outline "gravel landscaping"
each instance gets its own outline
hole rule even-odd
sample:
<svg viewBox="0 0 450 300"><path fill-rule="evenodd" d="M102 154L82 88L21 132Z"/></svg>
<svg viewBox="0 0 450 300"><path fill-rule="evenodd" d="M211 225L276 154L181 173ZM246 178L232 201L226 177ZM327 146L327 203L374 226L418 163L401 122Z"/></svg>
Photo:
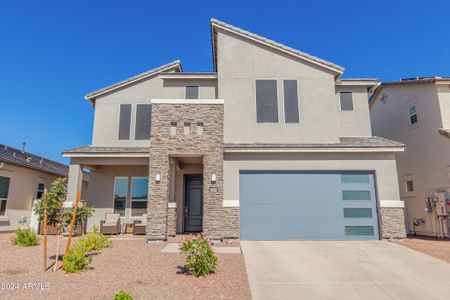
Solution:
<svg viewBox="0 0 450 300"><path fill-rule="evenodd" d="M0 234L0 285L0 299L114 299L114 295L122 289L137 299L250 299L251 297L244 261L241 254L217 254L219 261L219 271L204 278L197 278L183 273L184 258L181 254L161 253L161 249L165 247L167 243L155 244L146 244L143 238L113 239L113 247L92 253L92 261L88 270L77 274L66 274L60 271L56 273L42 271L42 236L38 246L25 248L13 246L9 241L10 235ZM50 257L48 267L52 266L57 239L53 236L49 236L48 253ZM44 290L28 289L23 289L23 284L41 283ZM20 284L22 290L10 290L6 283ZM66 239L61 244L60 252L64 251Z"/></svg>
<svg viewBox="0 0 450 300"><path fill-rule="evenodd" d="M417 251L419 251L434 257L450 263L450 239L438 239L431 237L422 237L419 236L415 237L409 237L401 241L396 241L397 244L405 246Z"/></svg>

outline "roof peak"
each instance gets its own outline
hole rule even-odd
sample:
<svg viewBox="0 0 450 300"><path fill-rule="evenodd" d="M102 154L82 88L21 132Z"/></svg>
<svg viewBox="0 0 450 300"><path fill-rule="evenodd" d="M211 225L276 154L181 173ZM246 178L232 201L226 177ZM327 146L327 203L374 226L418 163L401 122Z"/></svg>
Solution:
<svg viewBox="0 0 450 300"><path fill-rule="evenodd" d="M309 54L274 41L235 26L229 24L214 18L211 18L212 41L213 45L213 53L214 67L217 71L217 66L216 51L215 49L217 41L216 41L214 28L220 28L224 30L230 31L251 40L255 41L291 55L309 62L320 66L323 68L330 70L336 73L338 78L343 72L345 68L341 66Z"/></svg>
<svg viewBox="0 0 450 300"><path fill-rule="evenodd" d="M154 75L174 68L178 68L178 72L182 72L181 60L176 60L152 69L118 82L100 89L90 93L84 97L92 103L95 99L95 98L101 95L109 92L123 87L133 83L144 79L150 77Z"/></svg>

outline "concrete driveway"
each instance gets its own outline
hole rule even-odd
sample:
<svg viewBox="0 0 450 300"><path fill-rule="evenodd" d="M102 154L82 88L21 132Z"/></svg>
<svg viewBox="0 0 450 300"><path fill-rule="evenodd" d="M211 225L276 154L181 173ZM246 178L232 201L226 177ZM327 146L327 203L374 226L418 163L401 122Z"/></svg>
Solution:
<svg viewBox="0 0 450 300"><path fill-rule="evenodd" d="M375 299L379 300L384 299L450 299L450 265L444 262L402 246L382 241L241 241L241 247L243 252L252 294L254 299Z"/></svg>

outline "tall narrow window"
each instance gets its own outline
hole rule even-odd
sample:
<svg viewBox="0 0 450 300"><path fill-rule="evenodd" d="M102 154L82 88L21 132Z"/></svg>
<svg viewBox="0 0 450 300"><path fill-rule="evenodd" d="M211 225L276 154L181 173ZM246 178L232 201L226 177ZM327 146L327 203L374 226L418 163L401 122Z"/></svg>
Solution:
<svg viewBox="0 0 450 300"><path fill-rule="evenodd" d="M128 178L126 177L116 177L114 183L114 213L119 213L121 217L124 217L125 215L126 202L128 190Z"/></svg>
<svg viewBox="0 0 450 300"><path fill-rule="evenodd" d="M406 183L406 192L411 193L415 192L414 191L414 185L413 180L407 180Z"/></svg>
<svg viewBox="0 0 450 300"><path fill-rule="evenodd" d="M119 126L118 139L121 140L128 140L130 139L131 119L131 104L122 104L120 105Z"/></svg>
<svg viewBox="0 0 450 300"><path fill-rule="evenodd" d="M7 203L8 199L10 183L10 178L8 177L4 177L0 176L0 216L5 216Z"/></svg>
<svg viewBox="0 0 450 300"><path fill-rule="evenodd" d="M177 127L177 123L175 122L171 122L170 127L170 134L171 136L175 136L176 134Z"/></svg>
<svg viewBox="0 0 450 300"><path fill-rule="evenodd" d="M141 216L146 213L147 209L147 205L148 183L148 177L132 177L131 184L131 217L137 216Z"/></svg>
<svg viewBox="0 0 450 300"><path fill-rule="evenodd" d="M189 122L185 122L184 125L184 135L190 135L190 126L191 124Z"/></svg>
<svg viewBox="0 0 450 300"><path fill-rule="evenodd" d="M137 104L136 107L136 121L135 136L135 140L149 140L150 138L151 126L151 104Z"/></svg>
<svg viewBox="0 0 450 300"><path fill-rule="evenodd" d="M353 111L353 105L352 92L340 92L340 103L341 111Z"/></svg>
<svg viewBox="0 0 450 300"><path fill-rule="evenodd" d="M38 183L36 198L37 199L41 199L44 192L45 186L45 184L43 183Z"/></svg>
<svg viewBox="0 0 450 300"><path fill-rule="evenodd" d="M299 123L299 114L298 95L297 80L283 80L284 98L285 123Z"/></svg>
<svg viewBox="0 0 450 300"><path fill-rule="evenodd" d="M412 125L418 122L417 109L415 104L408 109L409 119L409 124Z"/></svg>
<svg viewBox="0 0 450 300"><path fill-rule="evenodd" d="M186 99L198 99L199 97L199 87L197 86L186 86Z"/></svg>
<svg viewBox="0 0 450 300"><path fill-rule="evenodd" d="M277 80L256 80L256 103L257 123L278 123L278 109L277 86Z"/></svg>
<svg viewBox="0 0 450 300"><path fill-rule="evenodd" d="M204 123L202 122L198 122L197 125L197 135L199 135L199 136L203 135L203 133Z"/></svg>

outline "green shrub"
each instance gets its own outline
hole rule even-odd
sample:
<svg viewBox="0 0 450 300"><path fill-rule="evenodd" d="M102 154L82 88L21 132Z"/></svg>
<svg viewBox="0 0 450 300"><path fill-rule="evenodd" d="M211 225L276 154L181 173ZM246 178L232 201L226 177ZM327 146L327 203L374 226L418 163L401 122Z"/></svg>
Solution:
<svg viewBox="0 0 450 300"><path fill-rule="evenodd" d="M78 247L80 248L85 252L89 252L95 250L100 250L107 247L110 247L112 243L110 239L106 236L99 232L98 231L97 227L94 227L91 231L80 238L74 247Z"/></svg>
<svg viewBox="0 0 450 300"><path fill-rule="evenodd" d="M81 247L75 247L71 249L70 249L66 256L64 254L63 260L64 270L68 273L75 273L86 269L88 265L91 261L91 257L86 257L86 254Z"/></svg>
<svg viewBox="0 0 450 300"><path fill-rule="evenodd" d="M209 244L208 240L206 240L200 235L195 236L190 236L183 241L180 247L181 252L186 255L186 267L193 275L197 277L201 276L205 276L216 271L217 269L217 262L218 260Z"/></svg>
<svg viewBox="0 0 450 300"><path fill-rule="evenodd" d="M27 247L32 246L36 246L38 243L38 239L34 230L26 229L22 229L18 228L15 232L16 233L16 237L12 238L12 242L14 245Z"/></svg>
<svg viewBox="0 0 450 300"><path fill-rule="evenodd" d="M116 294L114 300L133 300L133 297L129 294L125 292L122 289L120 292Z"/></svg>

